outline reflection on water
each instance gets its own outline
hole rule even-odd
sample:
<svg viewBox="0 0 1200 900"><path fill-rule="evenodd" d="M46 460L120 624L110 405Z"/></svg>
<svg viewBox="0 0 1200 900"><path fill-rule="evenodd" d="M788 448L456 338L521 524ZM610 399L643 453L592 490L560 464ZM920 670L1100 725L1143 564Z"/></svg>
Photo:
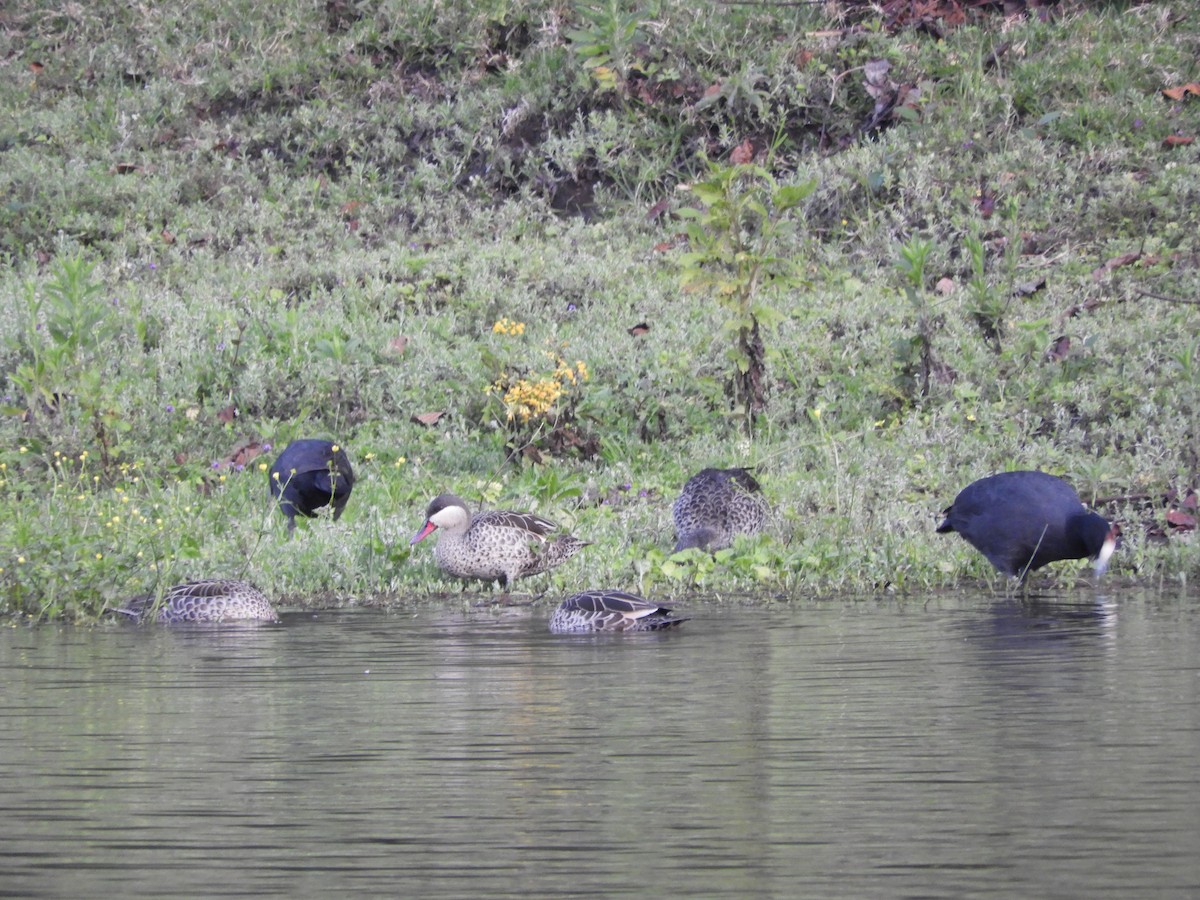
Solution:
<svg viewBox="0 0 1200 900"><path fill-rule="evenodd" d="M553 636L544 627L550 608L449 612L286 614L278 626L9 630L0 635L0 735L2 894L26 896L313 895L340 892L435 897L591 894L785 896L1112 896L1194 893L1200 886L1194 846L1200 829L1200 617L1194 597L1077 594L1027 600L999 596L697 607L680 630L635 635Z"/></svg>

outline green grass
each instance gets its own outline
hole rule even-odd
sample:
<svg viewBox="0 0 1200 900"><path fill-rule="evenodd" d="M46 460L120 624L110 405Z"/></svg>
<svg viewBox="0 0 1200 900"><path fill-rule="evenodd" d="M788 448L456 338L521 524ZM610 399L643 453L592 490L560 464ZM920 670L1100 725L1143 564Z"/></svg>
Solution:
<svg viewBox="0 0 1200 900"><path fill-rule="evenodd" d="M1200 309L1143 295L1195 299L1200 170L1195 145L1168 149L1163 138L1200 132L1200 97L1169 102L1160 89L1196 80L1197 17L1190 4L1062 3L1048 22L981 16L938 41L918 32L887 33L861 4L853 21L831 22L816 8L682 4L412 3L200 3L178 10L143 4L66 5L20 0L0 13L0 372L0 608L11 615L89 619L114 600L184 578L242 576L291 604L369 602L455 590L434 568L427 545L407 546L429 498L442 490L551 515L594 543L572 562L527 586L556 594L582 587L794 597L838 592L917 591L995 577L965 542L933 534L939 512L966 482L1005 467L1038 467L1067 477L1124 529L1116 576L1156 582L1194 578L1200 566L1192 535L1168 530L1161 494L1196 486L1200 469ZM791 274L737 305L684 287L688 188L746 142L780 186L818 183L765 249ZM775 511L770 532L718 557L671 556L670 502L689 473L711 464L754 464ZM343 519L302 522L293 541L268 501L264 455L238 471L222 462L246 440L280 446L296 436L331 436L347 447L360 480ZM768 402L748 435L730 397L738 311L753 301L776 325L765 333ZM543 418L507 421L503 391L520 381L555 380L558 361L588 369ZM874 107L863 66L889 60L887 79L916 89L884 129L861 132ZM594 455L552 452L555 426L598 439ZM906 279L899 260L927 241L923 267ZM511 461L511 449L533 440L543 462ZM526 325L521 335L493 331L502 317ZM1065 360L1046 357L1059 336L1071 339ZM1136 251L1136 262L1098 273L1106 261ZM410 417L444 411L432 427Z"/></svg>

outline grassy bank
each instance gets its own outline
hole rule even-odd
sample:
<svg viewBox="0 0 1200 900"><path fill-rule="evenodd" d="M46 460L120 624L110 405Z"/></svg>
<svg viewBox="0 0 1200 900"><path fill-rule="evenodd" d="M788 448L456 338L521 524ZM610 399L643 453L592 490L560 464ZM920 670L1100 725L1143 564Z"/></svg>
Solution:
<svg viewBox="0 0 1200 900"><path fill-rule="evenodd" d="M1039 467L1066 477L1124 529L1118 576L1178 581L1200 569L1185 497L1200 473L1199 161L1200 95L1172 92L1195 81L1200 29L1192 4L1059 3L1054 15L1011 19L985 13L936 37L912 25L893 31L864 4L794 7L658 4L436 3L344 3L56 4L19 0L0 13L0 254L0 359L5 378L0 434L0 607L16 615L89 618L111 600L192 577L245 577L284 602L316 604L445 592L426 545L407 547L428 500L441 490L558 519L594 545L530 589L619 586L655 594L758 592L781 596L938 587L993 576L963 541L933 534L939 512L968 480L1008 467ZM770 533L720 556L671 558L670 501L690 472L712 465L754 465L775 512ZM347 447L359 479L342 520L303 523L292 541L268 499L265 465L289 439L329 436ZM749 358L738 341L752 322L761 326L761 409L743 391Z"/></svg>

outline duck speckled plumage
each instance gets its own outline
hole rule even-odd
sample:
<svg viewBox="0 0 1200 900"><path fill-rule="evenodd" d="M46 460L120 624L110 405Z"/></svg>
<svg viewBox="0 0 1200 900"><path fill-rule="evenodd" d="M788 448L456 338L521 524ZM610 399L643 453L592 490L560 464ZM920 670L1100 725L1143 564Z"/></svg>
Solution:
<svg viewBox="0 0 1200 900"><path fill-rule="evenodd" d="M677 539L674 553L690 548L714 551L730 546L736 534L752 535L761 530L767 515L767 505L759 490L759 485L746 468L737 467L727 469L705 468L689 479L672 507Z"/></svg>
<svg viewBox="0 0 1200 900"><path fill-rule="evenodd" d="M133 598L126 606L114 610L143 622L154 621L165 624L192 623L215 623L241 621L278 622L278 616L267 597L248 583L235 580L203 580L177 585L167 590L155 614L153 595L145 595Z"/></svg>
<svg viewBox="0 0 1200 900"><path fill-rule="evenodd" d="M673 617L671 609L659 606L633 594L615 590L598 590L583 592L569 597L556 608L549 621L549 631L556 633L623 632L639 632L659 630L679 625L687 619Z"/></svg>
<svg viewBox="0 0 1200 900"><path fill-rule="evenodd" d="M419 542L435 530L440 530L434 550L435 563L450 576L467 579L500 580L505 590L510 589L514 579L550 570L563 563L588 543L568 534L550 537L559 527L554 523L533 513L504 511L485 511L472 515L464 501L453 494L442 494L432 500L427 508L425 524L411 540L410 545Z"/></svg>
<svg viewBox="0 0 1200 900"><path fill-rule="evenodd" d="M316 439L302 439L290 442L268 471L270 495L278 499L280 510L287 516L289 533L295 530L295 516L314 517L318 509L332 504L334 521L340 518L352 492L354 477L351 465L345 451L333 442Z"/></svg>

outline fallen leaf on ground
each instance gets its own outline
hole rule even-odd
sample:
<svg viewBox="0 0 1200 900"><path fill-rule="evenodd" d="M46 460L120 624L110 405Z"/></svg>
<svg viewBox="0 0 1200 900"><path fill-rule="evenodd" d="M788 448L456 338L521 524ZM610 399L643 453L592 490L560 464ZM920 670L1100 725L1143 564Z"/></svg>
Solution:
<svg viewBox="0 0 1200 900"><path fill-rule="evenodd" d="M1060 362L1068 357L1070 351L1071 343L1069 336L1063 335L1056 339L1046 354L1046 360L1053 362Z"/></svg>
<svg viewBox="0 0 1200 900"><path fill-rule="evenodd" d="M747 138L740 144L731 151L730 160L734 165L741 165L751 163L754 158L754 148L752 142Z"/></svg>
<svg viewBox="0 0 1200 900"><path fill-rule="evenodd" d="M263 454L263 445L257 441L251 440L242 443L238 446L226 457L225 462L229 465L235 468L239 466L243 467L255 458Z"/></svg>
<svg viewBox="0 0 1200 900"><path fill-rule="evenodd" d="M627 329L629 335L636 337L643 335L649 332L650 328L649 323L641 322Z"/></svg>
<svg viewBox="0 0 1200 900"><path fill-rule="evenodd" d="M429 412L416 414L412 415L410 420L415 423L427 426L431 426L435 424L445 415L445 411L438 411L436 412Z"/></svg>
<svg viewBox="0 0 1200 900"><path fill-rule="evenodd" d="M1140 251L1132 251L1112 258L1108 260L1102 265L1098 267L1091 273L1094 279L1099 279L1106 273L1128 265L1138 260L1141 256Z"/></svg>
<svg viewBox="0 0 1200 900"><path fill-rule="evenodd" d="M1174 528L1182 530L1193 530L1196 526L1196 517L1178 510L1169 510L1166 516L1167 523Z"/></svg>
<svg viewBox="0 0 1200 900"><path fill-rule="evenodd" d="M1172 100L1178 101L1183 99L1189 94L1200 95L1200 83L1193 82L1187 84L1171 88L1167 88L1162 90L1163 95Z"/></svg>

